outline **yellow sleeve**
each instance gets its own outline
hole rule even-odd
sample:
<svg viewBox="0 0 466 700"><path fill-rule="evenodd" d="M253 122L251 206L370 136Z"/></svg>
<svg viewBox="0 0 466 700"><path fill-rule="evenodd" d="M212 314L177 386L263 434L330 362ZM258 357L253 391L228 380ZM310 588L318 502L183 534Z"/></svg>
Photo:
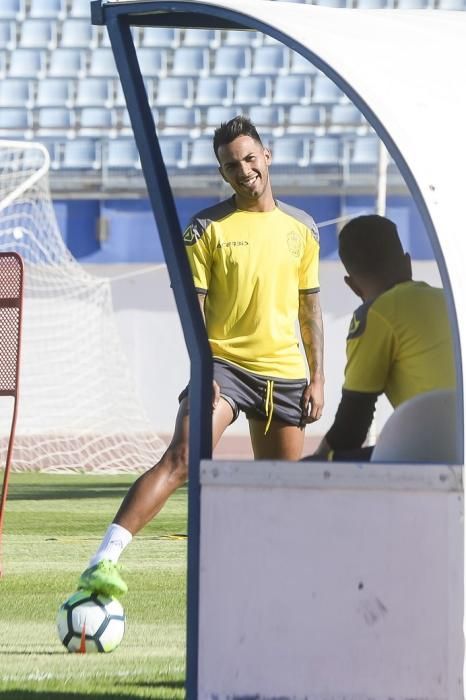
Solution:
<svg viewBox="0 0 466 700"><path fill-rule="evenodd" d="M365 310L363 314L356 312L352 319L347 340L347 361L343 388L347 390L365 393L382 393L385 389L395 354L396 340L392 328L383 317L374 310L370 308Z"/></svg>
<svg viewBox="0 0 466 700"><path fill-rule="evenodd" d="M210 226L204 228L200 221L193 218L184 233L183 238L188 258L193 276L194 285L197 291L207 292L210 282L212 257L209 242L209 232Z"/></svg>
<svg viewBox="0 0 466 700"><path fill-rule="evenodd" d="M306 227L305 232L304 249L299 270L299 291L319 291L319 247L317 230L313 233Z"/></svg>

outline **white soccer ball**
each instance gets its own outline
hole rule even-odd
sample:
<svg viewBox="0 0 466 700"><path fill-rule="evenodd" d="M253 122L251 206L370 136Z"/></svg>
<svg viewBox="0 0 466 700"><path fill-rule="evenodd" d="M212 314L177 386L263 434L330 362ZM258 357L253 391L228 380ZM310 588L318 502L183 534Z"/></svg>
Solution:
<svg viewBox="0 0 466 700"><path fill-rule="evenodd" d="M115 598L110 598L89 591L79 590L64 602L59 609L57 619L58 636L69 652L83 653L110 652L117 648L123 639L125 628L125 617L124 610L120 602Z"/></svg>

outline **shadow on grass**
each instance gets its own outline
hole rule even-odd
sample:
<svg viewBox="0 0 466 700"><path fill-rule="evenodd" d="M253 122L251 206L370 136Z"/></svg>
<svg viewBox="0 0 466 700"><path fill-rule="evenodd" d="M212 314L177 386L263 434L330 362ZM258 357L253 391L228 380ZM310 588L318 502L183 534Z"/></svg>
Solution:
<svg viewBox="0 0 466 700"><path fill-rule="evenodd" d="M0 696L6 700L88 700L92 697L92 700L135 700L142 697L140 694L134 694L130 692L111 692L100 693L93 691L89 693L55 691L47 690L42 691L38 690L30 690L12 689L4 691L0 690ZM158 682L143 684L146 688L152 688L156 693L158 688L160 691L173 689L182 690L184 687L184 681L160 681ZM163 695L154 694L149 696L153 700L167 700L167 696L165 692Z"/></svg>
<svg viewBox="0 0 466 700"><path fill-rule="evenodd" d="M12 484L9 489L8 501L35 500L54 500L77 499L112 498L121 497L125 495L132 481L136 480L137 474L126 483L115 484L103 483L99 484L93 483L85 484L83 483L77 484L73 487L68 484L45 485L26 485Z"/></svg>

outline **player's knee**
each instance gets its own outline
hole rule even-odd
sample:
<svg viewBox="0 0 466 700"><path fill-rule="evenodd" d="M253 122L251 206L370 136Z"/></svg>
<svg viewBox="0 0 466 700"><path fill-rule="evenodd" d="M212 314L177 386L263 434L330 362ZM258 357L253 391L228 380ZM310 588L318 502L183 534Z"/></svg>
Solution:
<svg viewBox="0 0 466 700"><path fill-rule="evenodd" d="M180 486L186 483L188 476L188 446L183 444L181 445L171 445L166 454L168 459L169 471L169 478L177 482Z"/></svg>

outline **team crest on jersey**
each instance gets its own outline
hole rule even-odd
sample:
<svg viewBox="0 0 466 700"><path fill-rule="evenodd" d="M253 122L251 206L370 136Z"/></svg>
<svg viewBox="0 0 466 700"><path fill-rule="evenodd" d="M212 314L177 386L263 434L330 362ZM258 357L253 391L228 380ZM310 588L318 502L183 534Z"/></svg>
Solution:
<svg viewBox="0 0 466 700"><path fill-rule="evenodd" d="M287 235L287 243L289 251L294 257L300 257L302 253L302 248L303 246L301 238L297 232L292 229Z"/></svg>
<svg viewBox="0 0 466 700"><path fill-rule="evenodd" d="M190 246L194 245L202 236L204 234L204 230L201 226L198 221L192 221L187 228L183 234L183 238L185 245Z"/></svg>
<svg viewBox="0 0 466 700"><path fill-rule="evenodd" d="M363 304L355 311L351 320L347 338L348 340L356 338L360 336L364 333L366 327L367 317L368 312L371 305L373 301L370 301Z"/></svg>

